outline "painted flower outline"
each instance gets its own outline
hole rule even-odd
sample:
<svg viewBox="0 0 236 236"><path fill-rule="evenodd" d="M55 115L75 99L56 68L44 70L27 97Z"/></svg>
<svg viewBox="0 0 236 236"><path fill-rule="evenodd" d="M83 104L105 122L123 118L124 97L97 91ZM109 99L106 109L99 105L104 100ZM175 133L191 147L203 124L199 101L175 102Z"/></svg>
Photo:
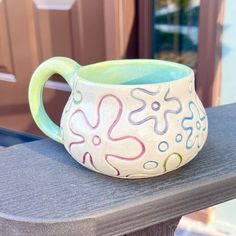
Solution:
<svg viewBox="0 0 236 236"><path fill-rule="evenodd" d="M177 97L170 96L170 91L169 87L167 88L163 88L163 92L159 89L153 92L142 88L136 88L131 91L131 97L140 102L141 106L137 109L132 111L129 115L129 120L131 124L136 125L140 125L151 120L154 122L154 132L159 135L163 135L167 132L169 128L168 119L169 115L174 114L179 114L182 110L182 105L180 101ZM163 95L164 92L164 97Z"/></svg>
<svg viewBox="0 0 236 236"><path fill-rule="evenodd" d="M70 132L76 136L76 140L69 143L68 150L73 153L73 149L76 145L81 150L82 156L82 164L87 165L88 160L90 166L97 171L100 172L96 165L100 161L99 157L104 156L105 161L114 173L118 176L121 174L120 171L116 165L112 163L115 160L128 161L137 160L143 155L145 151L145 147L142 141L137 138L133 136L127 135L116 137L114 135L114 129L120 120L122 113L122 103L119 98L111 94L105 95L99 100L95 117L95 122L90 119L81 108L73 112L69 119L69 126ZM112 113L108 113L106 108L105 103L109 103L114 109ZM127 145L131 150L129 154L127 154ZM104 150L107 152L104 155ZM75 127L75 122L77 124Z"/></svg>
<svg viewBox="0 0 236 236"><path fill-rule="evenodd" d="M189 110L190 112L190 116L185 117L182 121L181 125L183 129L189 132L188 139L187 137L186 143L186 147L187 149L191 149L193 146L197 145L198 148L201 148L204 140L204 134L207 129L207 119L205 114L200 107L199 109L198 106L192 101L191 100L188 104Z"/></svg>

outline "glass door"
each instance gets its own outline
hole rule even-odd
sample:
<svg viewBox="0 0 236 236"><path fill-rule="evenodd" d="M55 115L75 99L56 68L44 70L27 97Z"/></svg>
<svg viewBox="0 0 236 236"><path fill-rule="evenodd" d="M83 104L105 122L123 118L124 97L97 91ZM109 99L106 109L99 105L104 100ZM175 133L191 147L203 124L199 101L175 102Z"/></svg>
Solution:
<svg viewBox="0 0 236 236"><path fill-rule="evenodd" d="M153 58L172 61L185 64L189 66L196 71L197 65L198 36L199 18L200 0L155 0L154 3L153 30L152 54Z"/></svg>

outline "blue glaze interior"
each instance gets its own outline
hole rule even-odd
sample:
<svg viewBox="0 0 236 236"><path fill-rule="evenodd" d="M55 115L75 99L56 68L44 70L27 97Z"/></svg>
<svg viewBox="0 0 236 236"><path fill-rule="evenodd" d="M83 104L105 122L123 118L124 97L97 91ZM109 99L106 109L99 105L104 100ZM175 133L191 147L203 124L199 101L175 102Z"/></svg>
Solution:
<svg viewBox="0 0 236 236"><path fill-rule="evenodd" d="M153 60L139 59L137 60L126 60L108 61L94 64L82 67L79 71L79 76L86 80L98 83L107 84L125 84L129 85L144 84L153 84L174 81L181 79L192 74L192 70L188 67L180 64L171 62L158 60Z"/></svg>

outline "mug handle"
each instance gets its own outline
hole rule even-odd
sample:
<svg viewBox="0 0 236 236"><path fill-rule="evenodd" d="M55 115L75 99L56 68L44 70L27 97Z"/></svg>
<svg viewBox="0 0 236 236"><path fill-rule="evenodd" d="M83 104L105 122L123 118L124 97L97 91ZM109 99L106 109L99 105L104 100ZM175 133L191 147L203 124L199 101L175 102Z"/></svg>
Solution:
<svg viewBox="0 0 236 236"><path fill-rule="evenodd" d="M72 75L81 67L78 63L71 59L64 57L54 57L47 60L41 64L39 66L35 71L32 76L29 86L28 96L30 109L34 120L39 128L48 136L57 142L62 143L62 139L61 134L60 127L53 122L48 116L45 110L42 97L43 93L44 84L52 75L57 74L61 75L66 81L72 89L73 80L72 82L73 77Z"/></svg>

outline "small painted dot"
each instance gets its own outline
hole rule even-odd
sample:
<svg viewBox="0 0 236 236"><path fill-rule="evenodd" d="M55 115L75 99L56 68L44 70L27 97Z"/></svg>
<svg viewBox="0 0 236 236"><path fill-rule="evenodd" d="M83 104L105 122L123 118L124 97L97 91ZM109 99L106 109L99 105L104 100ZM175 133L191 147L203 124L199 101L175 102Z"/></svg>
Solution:
<svg viewBox="0 0 236 236"><path fill-rule="evenodd" d="M144 162L143 168L149 170L154 169L158 167L158 163L155 161L149 161L145 163Z"/></svg>
<svg viewBox="0 0 236 236"><path fill-rule="evenodd" d="M179 142L177 143L181 142L183 137L182 134L177 134L176 137L176 142Z"/></svg>
<svg viewBox="0 0 236 236"><path fill-rule="evenodd" d="M158 111L160 108L160 103L156 101L154 102L153 102L151 106L154 111Z"/></svg>
<svg viewBox="0 0 236 236"><path fill-rule="evenodd" d="M101 138L99 136L95 135L92 140L92 143L96 146L101 144Z"/></svg>
<svg viewBox="0 0 236 236"><path fill-rule="evenodd" d="M74 95L73 100L75 104L77 104L81 102L82 100L82 95L80 91L79 90L75 90L77 91L72 95Z"/></svg>
<svg viewBox="0 0 236 236"><path fill-rule="evenodd" d="M201 125L199 121L197 121L196 123L196 127L199 131L201 129Z"/></svg>
<svg viewBox="0 0 236 236"><path fill-rule="evenodd" d="M161 141L163 142L159 143L158 148L161 152L164 152L168 150L169 146L169 144L165 141Z"/></svg>

